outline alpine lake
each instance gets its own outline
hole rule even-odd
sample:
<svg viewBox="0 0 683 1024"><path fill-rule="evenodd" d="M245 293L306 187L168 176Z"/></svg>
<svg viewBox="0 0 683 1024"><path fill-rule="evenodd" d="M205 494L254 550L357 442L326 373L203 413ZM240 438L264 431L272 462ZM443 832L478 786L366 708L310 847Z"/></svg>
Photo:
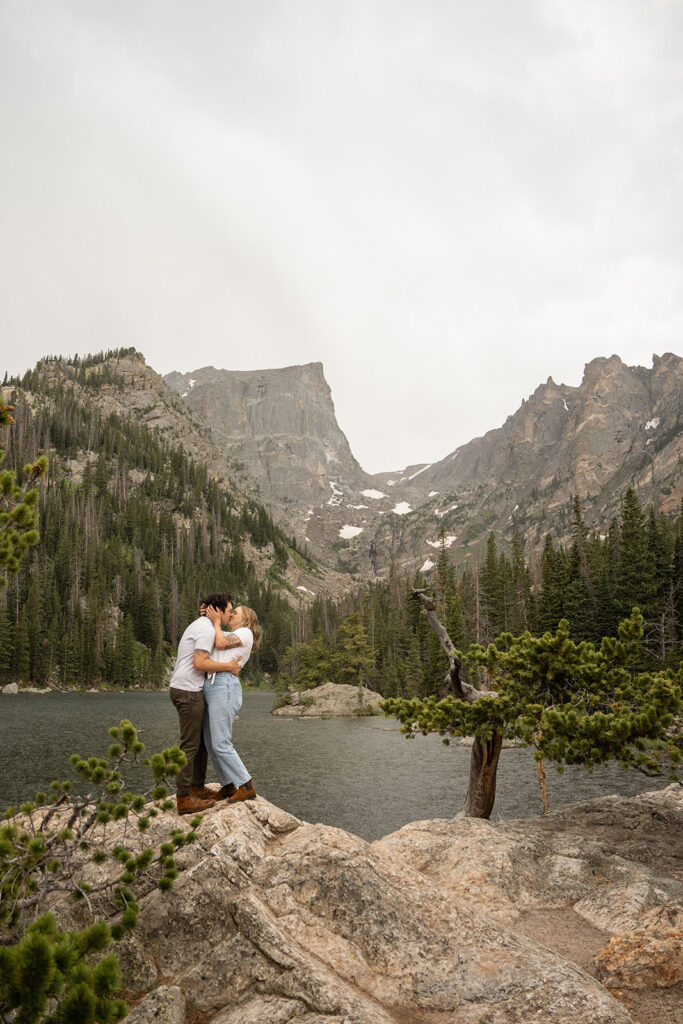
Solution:
<svg viewBox="0 0 683 1024"><path fill-rule="evenodd" d="M321 719L284 718L271 715L274 694L264 691L247 691L234 734L234 743L253 778L258 794L299 818L342 828L371 841L395 831L410 821L453 817L461 806L467 785L471 749L453 742L447 747L437 735L405 739L396 720L380 717ZM0 696L0 811L46 790L52 780L74 780L74 789L86 785L71 771L70 754L105 756L111 740L107 731L125 717L134 723L149 755L178 743L178 719L167 692L72 692ZM613 793L628 796L667 785L667 778L651 778L613 764L596 768L592 775L577 767L567 768L562 775L549 763L546 769L551 810L567 804ZM501 753L493 819L527 817L540 813L538 778L532 750L511 747ZM149 770L135 764L126 775L126 789L144 792L149 786ZM210 767L208 782L215 781Z"/></svg>

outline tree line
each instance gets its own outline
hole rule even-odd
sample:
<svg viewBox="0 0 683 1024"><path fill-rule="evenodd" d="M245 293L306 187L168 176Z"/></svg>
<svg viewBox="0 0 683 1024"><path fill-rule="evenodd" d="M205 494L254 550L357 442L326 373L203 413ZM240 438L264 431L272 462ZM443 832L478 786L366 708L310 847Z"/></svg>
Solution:
<svg viewBox="0 0 683 1024"><path fill-rule="evenodd" d="M316 599L308 618L307 632L288 648L283 664L285 682L290 686L311 687L331 679L338 682L362 682L388 697L424 697L440 693L444 675L443 653L418 604L410 599L410 587L428 588L435 600L437 614L458 649L466 654L473 645L489 645L502 633L542 635L556 630L561 620L567 620L572 639L600 644L603 637L616 637L620 623L638 606L643 618L643 633L638 645L638 668L643 671L677 667L682 655L683 621L683 585L680 574L683 555L683 510L676 518L643 509L632 486L623 495L620 512L605 535L588 532L579 497L573 500L571 544L557 544L549 533L535 576L529 568L520 535L514 535L510 552L502 550L491 533L482 562L457 569L451 561L444 537L435 567L428 576L418 572L410 582L393 570L388 580L368 586L337 604Z"/></svg>

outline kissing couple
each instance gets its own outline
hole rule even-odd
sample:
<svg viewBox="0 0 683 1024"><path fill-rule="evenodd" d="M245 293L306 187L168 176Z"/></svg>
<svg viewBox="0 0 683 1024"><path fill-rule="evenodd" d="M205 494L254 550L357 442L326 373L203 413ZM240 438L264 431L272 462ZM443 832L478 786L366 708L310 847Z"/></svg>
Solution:
<svg viewBox="0 0 683 1024"><path fill-rule="evenodd" d="M245 606L233 607L232 595L226 593L211 593L202 601L199 616L186 628L179 642L176 662L170 681L170 697L179 717L181 748L188 761L177 777L177 810L180 815L207 810L218 801L233 803L256 797L253 781L232 743L233 722L242 705L242 691L239 675L253 651L257 650L261 632L256 612ZM221 786L218 790L206 787L207 753L210 757Z"/></svg>

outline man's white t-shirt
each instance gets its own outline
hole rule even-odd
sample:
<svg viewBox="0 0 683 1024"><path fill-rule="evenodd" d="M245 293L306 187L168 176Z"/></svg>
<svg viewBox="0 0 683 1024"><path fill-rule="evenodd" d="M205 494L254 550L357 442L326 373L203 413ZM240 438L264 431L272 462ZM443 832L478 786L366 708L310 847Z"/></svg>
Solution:
<svg viewBox="0 0 683 1024"><path fill-rule="evenodd" d="M237 636L240 640L240 645L221 650L214 650L212 654L212 659L218 661L229 662L237 659L243 668L249 659L252 650L254 638L251 630L247 627L240 627L228 634L228 636ZM208 676L211 682L214 681L215 673Z"/></svg>
<svg viewBox="0 0 683 1024"><path fill-rule="evenodd" d="M179 642L176 664L170 682L171 687L183 690L196 691L202 691L205 679L205 673L194 668L193 660L195 651L201 650L211 654L214 648L215 636L215 629L209 617L201 616L188 625ZM216 654L230 652L215 652Z"/></svg>

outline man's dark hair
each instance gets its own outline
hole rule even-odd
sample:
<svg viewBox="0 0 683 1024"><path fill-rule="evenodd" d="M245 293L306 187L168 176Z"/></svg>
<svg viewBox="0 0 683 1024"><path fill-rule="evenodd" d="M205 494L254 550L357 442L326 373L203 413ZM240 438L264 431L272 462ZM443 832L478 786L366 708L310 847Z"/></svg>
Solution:
<svg viewBox="0 0 683 1024"><path fill-rule="evenodd" d="M211 593L202 600L201 604L207 606L211 605L221 611L225 611L227 607L228 603L232 603L232 595L228 593Z"/></svg>

